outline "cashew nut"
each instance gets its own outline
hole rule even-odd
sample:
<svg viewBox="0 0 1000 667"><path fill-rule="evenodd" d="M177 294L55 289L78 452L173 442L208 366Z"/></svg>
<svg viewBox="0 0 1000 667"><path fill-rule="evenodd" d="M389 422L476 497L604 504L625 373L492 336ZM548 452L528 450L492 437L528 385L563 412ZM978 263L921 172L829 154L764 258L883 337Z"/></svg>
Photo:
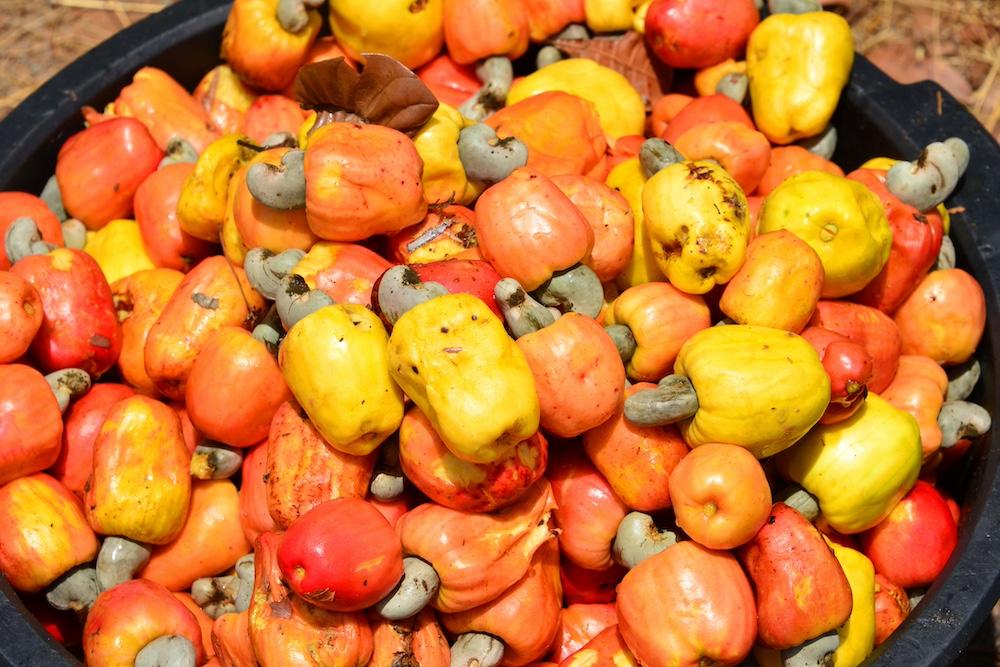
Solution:
<svg viewBox="0 0 1000 667"><path fill-rule="evenodd" d="M61 222L62 233L65 247L82 250L86 243L86 228L82 222L75 218L71 218Z"/></svg>
<svg viewBox="0 0 1000 667"><path fill-rule="evenodd" d="M321 290L310 290L303 277L297 274L289 274L282 281L276 295L275 306L284 328L287 332L298 321L324 307L334 304L334 300Z"/></svg>
<svg viewBox="0 0 1000 667"><path fill-rule="evenodd" d="M824 131L817 135L802 140L796 143L811 152L823 158L828 160L832 159L834 153L837 145L838 135L836 128L830 124Z"/></svg>
<svg viewBox="0 0 1000 667"><path fill-rule="evenodd" d="M733 72L723 76L716 85L715 92L730 98L739 104L743 104L748 91L748 78L746 74L741 72Z"/></svg>
<svg viewBox="0 0 1000 667"><path fill-rule="evenodd" d="M988 432L991 426L991 418L989 412L980 406L966 401L947 401L943 405L936 419L942 432L941 448L952 448L960 439L974 439Z"/></svg>
<svg viewBox="0 0 1000 667"><path fill-rule="evenodd" d="M60 221L64 221L69 217L65 209L62 199L61 192L56 176L52 174L41 192L40 197L47 206L57 217Z"/></svg>
<svg viewBox="0 0 1000 667"><path fill-rule="evenodd" d="M817 667L825 665L832 665L832 655L840 645L840 639L837 631L832 631L805 642L799 646L781 651L783 667Z"/></svg>
<svg viewBox="0 0 1000 667"><path fill-rule="evenodd" d="M564 58L562 52L554 46L549 45L541 47L536 56L536 70L540 70L547 66L558 62Z"/></svg>
<svg viewBox="0 0 1000 667"><path fill-rule="evenodd" d="M641 426L659 426L675 423L692 416L697 412L699 406L696 392L687 377L678 375L669 375L660 380L656 388L639 391L627 398L624 403L624 416L628 421Z"/></svg>
<svg viewBox="0 0 1000 667"><path fill-rule="evenodd" d="M240 579L235 575L201 578L194 581L191 587L191 595L194 600L208 616L214 619L224 614L237 612L235 599L240 587Z"/></svg>
<svg viewBox="0 0 1000 667"><path fill-rule="evenodd" d="M267 136L261 144L261 149L269 149L281 147L285 147L294 149L298 147L298 142L296 136L290 132L286 131L278 131Z"/></svg>
<svg viewBox="0 0 1000 667"><path fill-rule="evenodd" d="M476 69L477 78L484 84L478 91L459 107L459 111L466 117L476 121L482 121L504 105L513 80L513 68L510 59L502 56L493 56L482 61Z"/></svg>
<svg viewBox="0 0 1000 667"><path fill-rule="evenodd" d="M503 642L492 636L484 633L470 632L459 635L451 648L450 667L494 667L502 661L505 649Z"/></svg>
<svg viewBox="0 0 1000 667"><path fill-rule="evenodd" d="M768 0L767 3L770 14L788 13L795 14L800 14L812 12L822 11L822 6L820 0Z"/></svg>
<svg viewBox="0 0 1000 667"><path fill-rule="evenodd" d="M609 325L604 327L605 331L613 341L624 364L628 364L635 352L638 346L631 329L625 325L617 324L615 325Z"/></svg>
<svg viewBox="0 0 1000 667"><path fill-rule="evenodd" d="M781 502L802 514L808 520L812 522L819 516L821 512L818 500L813 495L797 484L790 484L773 497L775 502Z"/></svg>
<svg viewBox="0 0 1000 667"><path fill-rule="evenodd" d="M437 594L440 583L439 576L431 565L418 557L408 556L403 559L404 575L393 591L375 605L375 610L384 618L391 621L397 621L409 618L419 613Z"/></svg>
<svg viewBox="0 0 1000 667"><path fill-rule="evenodd" d="M963 401L971 395L980 378L981 372L981 366L977 359L973 357L964 363L947 369L949 380L945 401Z"/></svg>
<svg viewBox="0 0 1000 667"><path fill-rule="evenodd" d="M684 161L684 156L674 147L665 140L657 138L649 138L644 141L640 148L639 156L641 164L647 176L650 177L661 170L672 164Z"/></svg>
<svg viewBox="0 0 1000 667"><path fill-rule="evenodd" d="M255 290L268 299L275 300L282 281L300 260L305 256L305 252L299 249L290 249L277 254L265 248L258 247L249 250L244 260L244 269L248 280Z"/></svg>
<svg viewBox="0 0 1000 667"><path fill-rule="evenodd" d="M196 650L191 641L185 637L178 635L164 635L150 642L143 647L136 656L133 667L196 667Z"/></svg>
<svg viewBox="0 0 1000 667"><path fill-rule="evenodd" d="M236 575L239 580L239 588L235 598L235 607L237 612L246 611L249 607L253 591L255 575L255 565L254 552L245 555L238 560L235 566Z"/></svg>
<svg viewBox="0 0 1000 667"><path fill-rule="evenodd" d="M927 591L927 587L921 587L914 589L907 591L910 610L912 612L925 596Z"/></svg>
<svg viewBox="0 0 1000 667"><path fill-rule="evenodd" d="M886 174L886 186L889 191L902 201L922 211L930 210L946 199L952 192L968 166L969 158L969 150L967 144L961 139L953 137L941 142L930 143L921 153L915 162L900 161L893 165Z"/></svg>
<svg viewBox="0 0 1000 667"><path fill-rule="evenodd" d="M4 248L11 266L24 257L28 256L46 254L56 246L43 240L39 229L33 218L23 216L15 219L5 233L4 242Z"/></svg>
<svg viewBox="0 0 1000 667"><path fill-rule="evenodd" d="M660 552L677 543L677 537L675 533L657 528L653 519L650 515L641 512L633 511L626 515L619 524L612 549L615 560L624 567L631 569L644 560Z"/></svg>
<svg viewBox="0 0 1000 667"><path fill-rule="evenodd" d="M477 123L461 130L458 142L459 156L468 179L489 183L495 183L504 179L514 170L525 165L528 159L528 150L525 144L514 136L499 140L494 129L482 123Z"/></svg>
<svg viewBox="0 0 1000 667"><path fill-rule="evenodd" d="M934 269L937 270L955 268L957 263L956 250L953 242L949 235L944 235L935 264Z"/></svg>
<svg viewBox="0 0 1000 667"><path fill-rule="evenodd" d="M65 412L72 398L82 396L90 389L91 383L89 374L85 371L75 368L66 368L46 375L45 378L56 398L61 412Z"/></svg>
<svg viewBox="0 0 1000 667"><path fill-rule="evenodd" d="M518 282L512 278L504 278L495 285L494 292L494 297L502 312L511 334L514 339L538 331L555 322L556 318L552 311L541 304L527 294Z"/></svg>
<svg viewBox="0 0 1000 667"><path fill-rule="evenodd" d="M151 549L148 545L118 536L108 536L104 541L96 559L96 571L97 583L101 591L107 590L121 583L131 580L137 571L141 569L148 561L151 555Z"/></svg>
<svg viewBox="0 0 1000 667"><path fill-rule="evenodd" d="M264 344L269 352L276 355L284 335L284 330L277 312L276 306L272 305L262 321L256 325L252 332L252 336Z"/></svg>
<svg viewBox="0 0 1000 667"><path fill-rule="evenodd" d="M191 460L190 467L191 475L198 479L207 480L212 479L216 480L229 478L241 470L243 461L243 456L238 450L215 443L210 444L201 444L197 446Z"/></svg>
<svg viewBox="0 0 1000 667"><path fill-rule="evenodd" d="M383 443L379 448L379 454L369 488L372 495L381 500L388 501L399 497L404 491L404 477L399 460L399 447L398 440L393 439Z"/></svg>
<svg viewBox="0 0 1000 667"><path fill-rule="evenodd" d="M303 208L306 203L306 183L304 169L304 151L295 149L282 154L281 165L275 165L260 161L251 165L246 174L246 184L251 194L258 202L273 209L288 210Z"/></svg>
<svg viewBox="0 0 1000 667"><path fill-rule="evenodd" d="M315 9L322 5L323 0L280 0L277 8L276 15L277 20L285 30L291 33L298 33L307 27L309 23L309 16L308 9Z"/></svg>
<svg viewBox="0 0 1000 667"><path fill-rule="evenodd" d="M603 286L593 270L581 263L571 268L555 272L550 279L532 293L543 305L554 307L563 313L574 312L596 319L604 304Z"/></svg>
<svg viewBox="0 0 1000 667"><path fill-rule="evenodd" d="M198 158L198 153L194 147L185 139L175 136L168 141L166 154L159 163L158 168L178 163L196 163Z"/></svg>
<svg viewBox="0 0 1000 667"><path fill-rule="evenodd" d="M81 618L85 617L99 593L96 571L93 567L79 566L64 574L50 585L46 593L46 599L51 606L60 610L71 610L77 613Z"/></svg>
<svg viewBox="0 0 1000 667"><path fill-rule="evenodd" d="M414 269L404 265L396 265L387 270L381 277L375 297L377 302L378 310L384 319L394 325L402 315L414 307L442 295L448 294L448 290L438 282L430 281L423 282Z"/></svg>

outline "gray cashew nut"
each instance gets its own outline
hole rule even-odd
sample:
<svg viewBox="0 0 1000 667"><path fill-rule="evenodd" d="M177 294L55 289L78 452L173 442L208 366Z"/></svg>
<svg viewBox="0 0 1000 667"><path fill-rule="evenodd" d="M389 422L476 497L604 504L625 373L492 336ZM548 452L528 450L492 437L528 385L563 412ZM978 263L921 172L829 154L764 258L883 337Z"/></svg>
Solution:
<svg viewBox="0 0 1000 667"><path fill-rule="evenodd" d="M804 148L813 153L828 160L832 159L834 153L837 145L838 135L836 128L830 124L824 131L817 135L802 140L796 143Z"/></svg>
<svg viewBox="0 0 1000 667"><path fill-rule="evenodd" d="M296 149L288 151L282 155L280 166L262 162L252 164L246 174L246 184L251 194L258 202L273 209L288 210L303 208L306 203L306 183L304 169L304 151Z"/></svg>
<svg viewBox="0 0 1000 667"><path fill-rule="evenodd" d="M84 224L76 218L70 218L63 221L61 225L64 243L65 247L81 250L85 247L87 230Z"/></svg>
<svg viewBox="0 0 1000 667"><path fill-rule="evenodd" d="M739 72L734 72L725 75L719 80L714 91L729 98L742 105L748 93L748 77L745 73Z"/></svg>
<svg viewBox="0 0 1000 667"><path fill-rule="evenodd" d="M947 369L947 374L949 379L945 401L962 401L968 398L972 393L981 376L981 366L977 359L973 357L964 363Z"/></svg>
<svg viewBox="0 0 1000 667"><path fill-rule="evenodd" d="M269 149L281 147L293 148L298 148L298 141L295 135L287 131L279 131L270 134L265 138L261 145L261 149Z"/></svg>
<svg viewBox="0 0 1000 667"><path fill-rule="evenodd" d="M394 324L408 311L416 306L440 296L448 294L448 290L438 282L430 281L422 281L414 269L404 265L396 265L387 270L380 278L378 289L375 295L379 311L390 324Z"/></svg>
<svg viewBox="0 0 1000 667"><path fill-rule="evenodd" d="M813 495L797 484L790 484L774 495L773 502L781 502L796 510L811 522L818 518L821 512L818 500Z"/></svg>
<svg viewBox="0 0 1000 667"><path fill-rule="evenodd" d="M398 440L392 439L383 443L379 448L378 458L369 487L371 494L380 500L389 501L399 497L404 492L405 482L399 459L399 445Z"/></svg>
<svg viewBox="0 0 1000 667"><path fill-rule="evenodd" d="M527 294L518 281L512 278L504 278L495 285L494 292L494 298L500 308L512 337L516 339L528 334L533 333L555 322L556 318L552 311Z"/></svg>
<svg viewBox="0 0 1000 667"><path fill-rule="evenodd" d="M45 378L57 400L61 412L65 412L71 400L84 394L90 389L91 383L90 377L87 372L77 368L67 368L47 374Z"/></svg>
<svg viewBox="0 0 1000 667"><path fill-rule="evenodd" d="M243 461L243 456L238 450L209 441L197 446L191 460L190 466L191 474L198 479L209 480L228 479L241 470Z"/></svg>
<svg viewBox="0 0 1000 667"><path fill-rule="evenodd" d="M812 12L822 11L822 6L820 0L768 0L767 3L770 14L788 13L795 14L800 14Z"/></svg>
<svg viewBox="0 0 1000 667"><path fill-rule="evenodd" d="M298 321L324 307L334 304L334 300L321 290L310 290L303 277L297 274L289 274L282 281L276 296L275 305L277 312L286 331L290 330Z"/></svg>
<svg viewBox="0 0 1000 667"><path fill-rule="evenodd" d="M11 266L26 256L46 254L56 246L43 240L41 233L35 221L29 217L23 216L15 219L7 230L4 237L4 248Z"/></svg>
<svg viewBox="0 0 1000 667"><path fill-rule="evenodd" d="M561 313L575 312L594 318L598 316L604 304L604 296L603 287L599 279L592 269L582 263L570 268L555 272L550 279L533 292L533 296L545 305L557 308Z"/></svg>
<svg viewBox="0 0 1000 667"><path fill-rule="evenodd" d="M136 656L133 667L196 667L196 650L191 641L185 637L178 635L163 635L145 645Z"/></svg>
<svg viewBox="0 0 1000 667"><path fill-rule="evenodd" d="M934 270L948 269L955 268L957 263L956 249L952 240L949 235L944 235L942 241L936 261L935 260Z"/></svg>
<svg viewBox="0 0 1000 667"><path fill-rule="evenodd" d="M277 312L276 306L272 305L262 321L256 325L252 332L252 336L263 343L271 354L277 354L281 341L284 336L284 330Z"/></svg>
<svg viewBox="0 0 1000 667"><path fill-rule="evenodd" d="M562 52L554 46L546 45L539 50L536 56L536 70L540 70L547 66L558 62L564 58Z"/></svg>
<svg viewBox="0 0 1000 667"><path fill-rule="evenodd" d="M98 585L101 591L109 589L121 583L131 580L134 576L149 560L151 556L151 546L120 536L108 536L104 541L96 559L96 573Z"/></svg>
<svg viewBox="0 0 1000 667"><path fill-rule="evenodd" d="M61 191L56 176L53 174L48 180L41 193L40 197L47 206L57 217L61 222L69 218L62 200Z"/></svg>
<svg viewBox="0 0 1000 667"><path fill-rule="evenodd" d="M197 162L198 156L197 150L186 140L180 137L174 136L168 141L166 154L159 163L158 168L179 163L193 163Z"/></svg>
<svg viewBox="0 0 1000 667"><path fill-rule="evenodd" d="M633 511L626 515L619 524L612 549L615 560L624 567L631 569L643 561L677 543L677 535L671 531L659 529L650 515L641 512Z"/></svg>
<svg viewBox="0 0 1000 667"><path fill-rule="evenodd" d="M80 566L65 573L50 585L46 593L46 599L51 606L60 610L71 610L77 613L81 618L85 617L99 593L96 571L93 567L85 566Z"/></svg>
<svg viewBox="0 0 1000 667"><path fill-rule="evenodd" d="M374 605L374 609L384 618L391 621L397 621L410 618L423 610L437 594L440 584L439 576L431 565L418 557L408 556L403 559L404 571L403 577L391 593Z"/></svg>
<svg viewBox="0 0 1000 667"><path fill-rule="evenodd" d="M781 651L781 657L784 667L817 667L832 664L832 655L840 645L840 639L837 631L832 631L809 640L798 646Z"/></svg>
<svg viewBox="0 0 1000 667"><path fill-rule="evenodd" d="M914 162L900 161L893 165L886 174L886 186L889 191L902 201L922 211L930 210L945 200L952 192L968 166L969 158L969 149L966 143L959 138L951 137L942 142L935 142L928 145Z"/></svg>
<svg viewBox="0 0 1000 667"><path fill-rule="evenodd" d="M697 412L699 406L696 392L687 377L671 374L660 380L657 387L639 391L625 399L624 406L624 416L628 421L641 426L659 426L675 423L692 416Z"/></svg>
<svg viewBox="0 0 1000 667"><path fill-rule="evenodd" d="M471 180L487 183L496 183L507 177L512 171L525 165L528 159L528 150L526 145L514 136L499 140L494 129L482 123L477 123L461 130L458 142L459 156L467 177Z"/></svg>
<svg viewBox="0 0 1000 667"><path fill-rule="evenodd" d="M307 27L309 22L309 15L308 10L317 8L322 4L323 0L280 0L278 6L276 13L276 17L278 21L285 30L291 33L298 33Z"/></svg>
<svg viewBox="0 0 1000 667"><path fill-rule="evenodd" d="M991 426L991 418L989 412L980 406L966 401L947 401L943 405L936 419L942 432L941 448L952 448L960 439L974 439L988 432Z"/></svg>
<svg viewBox="0 0 1000 667"><path fill-rule="evenodd" d="M502 661L505 650L504 643L491 635L475 632L470 632L459 635L451 647L450 667L495 667Z"/></svg>
<svg viewBox="0 0 1000 667"><path fill-rule="evenodd" d="M195 581L191 588L192 599L213 619L228 613L237 613L247 610L252 596L255 570L254 554L250 553L240 558L235 565L235 575L202 578Z"/></svg>
<svg viewBox="0 0 1000 667"><path fill-rule="evenodd" d="M510 59L502 56L494 56L485 59L476 67L476 73L483 86L459 107L460 114L475 121L482 121L496 111L504 106L513 80L513 68Z"/></svg>
<svg viewBox="0 0 1000 667"><path fill-rule="evenodd" d="M650 177L664 168L678 162L682 162L685 158L676 148L666 141L659 138L649 138L644 141L640 148L639 157L642 166L647 176Z"/></svg>
<svg viewBox="0 0 1000 667"><path fill-rule="evenodd" d="M591 38L591 33L585 24L574 23L568 25L553 38L554 41L563 40L582 40Z"/></svg>
<svg viewBox="0 0 1000 667"><path fill-rule="evenodd" d="M282 281L304 256L305 252L299 249L289 249L277 254L265 248L259 247L249 250L244 260L244 269L251 286L268 300L275 300Z"/></svg>
<svg viewBox="0 0 1000 667"><path fill-rule="evenodd" d="M604 327L605 331L613 341L624 364L628 364L635 352L638 346L637 342L631 330L628 326L619 324L609 325Z"/></svg>

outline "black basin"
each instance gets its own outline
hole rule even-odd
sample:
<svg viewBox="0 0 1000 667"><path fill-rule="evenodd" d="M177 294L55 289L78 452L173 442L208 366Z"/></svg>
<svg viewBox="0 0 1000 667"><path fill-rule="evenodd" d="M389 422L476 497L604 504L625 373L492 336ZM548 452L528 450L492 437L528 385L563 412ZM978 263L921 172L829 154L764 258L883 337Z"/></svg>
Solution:
<svg viewBox="0 0 1000 667"><path fill-rule="evenodd" d="M167 71L190 90L210 67L217 64L221 30L230 4L221 0L184 0L111 38L63 70L11 113L0 125L0 190L39 192L53 171L58 148L67 137L82 128L80 105L103 107L142 65L154 65ZM994 327L1000 318L1000 148L987 131L944 90L929 81L903 87L888 78L860 55L834 121L842 136L835 160L847 171L873 156L913 157L929 142L955 135L968 141L973 163L947 205L965 207L965 212L953 217L952 233L961 266L975 275L985 290L989 323ZM952 664L980 626L1000 594L1000 432L996 429L968 454L964 468L944 484L962 500L962 522L957 549L942 576L903 625L867 663L888 667L920 667ZM78 664L76 659L50 638L24 608L6 580L0 576L0 666ZM972 399L988 408L996 424L1000 413L995 360L1000 359L1000 330L987 331L977 354L983 365L982 381Z"/></svg>

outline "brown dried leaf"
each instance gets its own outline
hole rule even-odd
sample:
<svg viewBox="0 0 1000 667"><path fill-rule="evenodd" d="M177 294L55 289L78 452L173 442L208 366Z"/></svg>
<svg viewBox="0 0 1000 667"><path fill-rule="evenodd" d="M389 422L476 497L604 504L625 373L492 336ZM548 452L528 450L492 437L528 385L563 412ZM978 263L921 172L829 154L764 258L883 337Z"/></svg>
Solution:
<svg viewBox="0 0 1000 667"><path fill-rule="evenodd" d="M378 54L365 54L366 63L359 73L341 57L303 66L297 75L294 88L295 97L304 108L316 110L326 120L349 119L387 126L412 136L430 119L438 105L436 98L421 80L410 70L390 57Z"/></svg>
<svg viewBox="0 0 1000 667"><path fill-rule="evenodd" d="M648 47L642 34L630 30L621 35L611 36L602 36L581 40L558 39L551 42L556 48L573 57L588 58L624 75L645 100L649 108L668 91L672 80L672 70L655 56Z"/></svg>

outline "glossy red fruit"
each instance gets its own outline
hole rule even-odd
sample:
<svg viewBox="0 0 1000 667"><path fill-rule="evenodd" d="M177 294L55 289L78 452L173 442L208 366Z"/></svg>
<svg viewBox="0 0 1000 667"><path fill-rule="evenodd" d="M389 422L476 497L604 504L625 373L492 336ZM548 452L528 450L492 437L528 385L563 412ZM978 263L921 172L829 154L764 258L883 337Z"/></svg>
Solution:
<svg viewBox="0 0 1000 667"><path fill-rule="evenodd" d="M753 0L654 0L647 10L645 21L645 34L647 42L662 61L674 68L704 68L712 66L731 58L740 58L750 34L759 22L759 14Z"/></svg>
<svg viewBox="0 0 1000 667"><path fill-rule="evenodd" d="M285 579L293 591L311 603L332 611L355 611L369 607L389 593L402 577L403 570L401 542L381 512L365 501L355 498L342 498L321 503L289 525L278 549L278 564Z"/></svg>
<svg viewBox="0 0 1000 667"><path fill-rule="evenodd" d="M872 357L863 346L834 331L816 326L809 326L799 334L812 345L818 354L831 383L830 402L820 421L825 424L830 424L845 420L852 415L863 402L868 392L868 384L873 378L873 364Z"/></svg>
<svg viewBox="0 0 1000 667"><path fill-rule="evenodd" d="M36 289L18 275L4 270L0 270L0 332L4 332L0 339L0 363L8 363L16 360L26 353L43 320L43 311L40 297Z"/></svg>
<svg viewBox="0 0 1000 667"><path fill-rule="evenodd" d="M609 568L602 570L593 570L581 567L564 558L561 560L560 573L564 597L567 604L593 604L613 602L616 597L616 587L629 570L616 563Z"/></svg>

